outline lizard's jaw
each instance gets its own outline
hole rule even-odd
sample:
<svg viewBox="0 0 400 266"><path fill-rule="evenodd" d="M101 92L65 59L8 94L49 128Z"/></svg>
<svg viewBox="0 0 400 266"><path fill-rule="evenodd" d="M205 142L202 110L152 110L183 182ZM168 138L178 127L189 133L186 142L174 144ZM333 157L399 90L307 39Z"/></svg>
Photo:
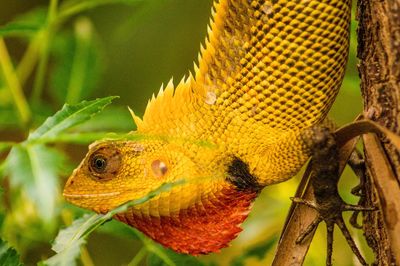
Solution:
<svg viewBox="0 0 400 266"><path fill-rule="evenodd" d="M180 210L177 214L170 216L159 216L143 215L132 209L125 213L116 215L117 219L140 230L154 240L172 249L177 252L195 255L206 254L219 251L220 249L228 246L229 242L233 240L242 230L240 226L247 217L250 211L252 204L258 193L254 191L249 191L239 190L231 184L227 184L223 189L186 209Z"/></svg>
<svg viewBox="0 0 400 266"><path fill-rule="evenodd" d="M89 194L69 194L65 192L64 191L63 195L67 200L72 201L74 200L72 199L80 199L91 198L95 198L110 197L117 196L121 193L119 192L99 193Z"/></svg>
<svg viewBox="0 0 400 266"><path fill-rule="evenodd" d="M125 199L120 191L114 190L99 190L93 189L93 185L88 187L92 189L84 189L89 186L82 185L81 183L74 181L75 176L71 176L67 182L64 188L63 192L63 196L65 200L77 206L84 208L93 210L97 212L104 213L112 209L121 204L121 200Z"/></svg>
<svg viewBox="0 0 400 266"><path fill-rule="evenodd" d="M112 209L112 206L118 205L119 197L121 193L116 191L117 192L94 193L71 193L68 191L64 190L63 195L66 200L67 201L77 206L84 208L91 209L97 212L104 213ZM106 202L109 204L94 204L94 202ZM93 206L97 206L94 209Z"/></svg>

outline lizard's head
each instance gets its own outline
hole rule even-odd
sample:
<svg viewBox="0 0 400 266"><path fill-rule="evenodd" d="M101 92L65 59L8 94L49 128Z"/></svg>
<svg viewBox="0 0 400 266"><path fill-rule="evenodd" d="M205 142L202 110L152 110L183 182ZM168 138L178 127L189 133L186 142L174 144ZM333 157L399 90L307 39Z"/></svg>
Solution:
<svg viewBox="0 0 400 266"><path fill-rule="evenodd" d="M158 242L179 252L193 254L204 254L217 251L226 246L241 230L240 226L247 216L252 202L259 190L247 190L241 180L246 178L247 165L238 163L237 159L231 159L224 161L216 149L199 146L192 151L176 143L165 141L147 140L145 141L106 141L92 144L87 155L80 165L73 173L65 185L64 194L67 200L76 205L102 213L106 212L130 200L141 198L165 182L172 182L184 179L186 183L174 187L171 191L164 192L143 204L138 205L115 217L121 221L137 228Z"/></svg>
<svg viewBox="0 0 400 266"><path fill-rule="evenodd" d="M198 169L190 159L186 155L179 151L178 146L174 145L169 142L157 140L148 140L144 141L105 141L92 144L85 158L69 179L64 190L64 195L67 200L79 206L103 213L108 211L130 200L141 198L151 191L157 188L165 182L173 182L182 179L194 178L198 173Z"/></svg>

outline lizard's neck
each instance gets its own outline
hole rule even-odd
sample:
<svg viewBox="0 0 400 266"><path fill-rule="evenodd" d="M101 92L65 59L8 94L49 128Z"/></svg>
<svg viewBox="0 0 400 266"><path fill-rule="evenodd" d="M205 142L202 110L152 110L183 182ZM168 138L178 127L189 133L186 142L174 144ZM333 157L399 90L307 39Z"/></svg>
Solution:
<svg viewBox="0 0 400 266"><path fill-rule="evenodd" d="M183 209L174 215L170 216L145 216L132 210L122 214L117 215L116 218L125 223L138 229L156 241L178 252L196 255L205 254L218 251L227 246L229 242L235 238L241 230L240 226L247 217L252 204L259 191L251 190L241 190L231 183L227 182L225 187L214 194L210 193L200 201L186 209Z"/></svg>

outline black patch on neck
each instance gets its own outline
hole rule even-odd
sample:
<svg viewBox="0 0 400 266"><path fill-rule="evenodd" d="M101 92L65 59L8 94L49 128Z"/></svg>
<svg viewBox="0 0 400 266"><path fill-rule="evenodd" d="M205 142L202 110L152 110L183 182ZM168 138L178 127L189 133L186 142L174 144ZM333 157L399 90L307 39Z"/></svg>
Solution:
<svg viewBox="0 0 400 266"><path fill-rule="evenodd" d="M256 177L250 174L248 164L247 164L239 158L235 157L234 157L230 164L228 166L228 172L227 170L228 175L227 180L233 184L240 190L250 191L255 192L259 192L262 188L258 182Z"/></svg>

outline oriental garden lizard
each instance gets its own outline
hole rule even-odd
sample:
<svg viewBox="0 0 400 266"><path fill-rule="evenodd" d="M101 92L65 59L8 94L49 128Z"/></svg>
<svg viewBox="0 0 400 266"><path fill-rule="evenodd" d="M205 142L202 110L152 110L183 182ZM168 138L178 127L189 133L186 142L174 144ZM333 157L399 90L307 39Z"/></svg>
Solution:
<svg viewBox="0 0 400 266"><path fill-rule="evenodd" d="M194 74L190 74L175 87L171 82L149 101L142 119L131 112L137 127L136 133L147 137L140 140L99 141L91 145L86 157L68 180L64 190L65 198L74 204L100 213L104 213L126 202L143 196L164 183L184 179L185 183L121 214L116 214L115 218L140 230L154 240L178 252L195 255L215 252L226 246L241 230L240 226L247 217L253 202L263 187L284 181L294 176L310 157L319 152L316 148L325 142L332 144L334 140L326 127L325 118L339 90L344 74L348 55L351 0L221 0L214 3L211 22L205 44L201 49L198 65L194 66ZM335 190L337 182L335 177L332 182Z"/></svg>

